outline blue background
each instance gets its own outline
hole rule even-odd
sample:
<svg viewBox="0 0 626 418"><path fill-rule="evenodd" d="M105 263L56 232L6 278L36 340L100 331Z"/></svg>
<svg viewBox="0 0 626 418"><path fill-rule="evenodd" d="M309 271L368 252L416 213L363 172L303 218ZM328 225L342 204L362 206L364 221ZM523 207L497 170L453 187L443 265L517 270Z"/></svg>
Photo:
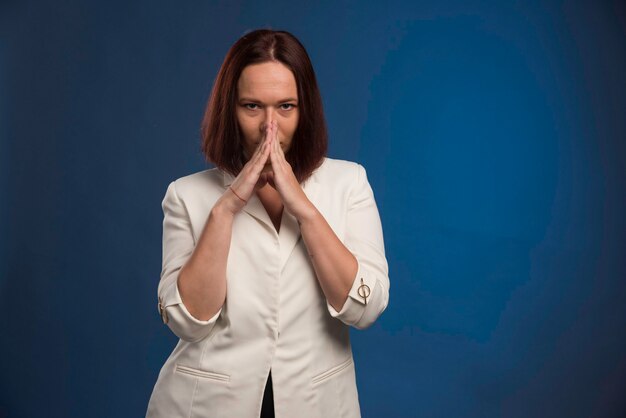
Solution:
<svg viewBox="0 0 626 418"><path fill-rule="evenodd" d="M381 212L391 281L389 308L368 331L351 330L363 417L626 417L626 169L626 4L622 1L524 1L256 2L144 1L6 1L0 4L0 368L0 417L142 417L159 370L177 340L157 315L156 293L161 261L161 201L170 180L207 168L199 151L199 125L213 80L228 48L247 31L261 27L289 30L303 42L315 66L329 126L331 157L357 161L365 166Z"/></svg>

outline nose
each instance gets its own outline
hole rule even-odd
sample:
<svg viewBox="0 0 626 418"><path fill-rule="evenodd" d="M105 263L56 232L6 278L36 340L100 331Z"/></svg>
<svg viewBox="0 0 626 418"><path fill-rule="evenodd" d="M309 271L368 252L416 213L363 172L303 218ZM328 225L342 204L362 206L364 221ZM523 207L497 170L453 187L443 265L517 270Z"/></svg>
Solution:
<svg viewBox="0 0 626 418"><path fill-rule="evenodd" d="M265 116L263 123L261 127L262 131L265 132L267 128L273 120L275 120L274 110L272 108L268 106L266 109Z"/></svg>

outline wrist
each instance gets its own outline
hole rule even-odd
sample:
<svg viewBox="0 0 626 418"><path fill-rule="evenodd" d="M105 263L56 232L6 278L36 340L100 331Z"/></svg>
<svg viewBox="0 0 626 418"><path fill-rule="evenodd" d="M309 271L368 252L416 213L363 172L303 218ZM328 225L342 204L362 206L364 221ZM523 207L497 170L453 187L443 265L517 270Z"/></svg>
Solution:
<svg viewBox="0 0 626 418"><path fill-rule="evenodd" d="M230 189L228 189L221 198L217 201L212 210L214 212L220 216L225 215L235 216L245 205L239 198L235 196Z"/></svg>
<svg viewBox="0 0 626 418"><path fill-rule="evenodd" d="M298 223L301 227L309 224L315 223L318 218L321 214L313 204L312 204L298 216L296 218Z"/></svg>

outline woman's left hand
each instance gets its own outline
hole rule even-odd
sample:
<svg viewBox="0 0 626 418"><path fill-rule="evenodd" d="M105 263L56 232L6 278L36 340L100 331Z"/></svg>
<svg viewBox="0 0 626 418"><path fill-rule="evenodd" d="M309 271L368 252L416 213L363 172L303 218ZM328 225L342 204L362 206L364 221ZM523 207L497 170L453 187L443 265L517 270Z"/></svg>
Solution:
<svg viewBox="0 0 626 418"><path fill-rule="evenodd" d="M313 205L307 197L294 174L291 166L286 159L278 138L278 125L276 120L273 120L268 128L272 137L270 153L270 159L272 167L272 172L267 172L267 179L271 186L279 192L285 209L295 217L298 221L302 221L303 217L310 216L315 209Z"/></svg>

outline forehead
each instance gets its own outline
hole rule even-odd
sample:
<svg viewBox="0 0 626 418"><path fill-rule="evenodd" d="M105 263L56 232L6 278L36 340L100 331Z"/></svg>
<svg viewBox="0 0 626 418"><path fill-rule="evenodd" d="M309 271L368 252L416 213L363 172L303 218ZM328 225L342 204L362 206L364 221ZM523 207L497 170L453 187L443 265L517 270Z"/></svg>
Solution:
<svg viewBox="0 0 626 418"><path fill-rule="evenodd" d="M270 99L276 96L290 95L297 98L297 88L295 78L290 69L281 63L271 62L251 65L244 68L238 81L238 96L253 96L256 98L266 98Z"/></svg>

